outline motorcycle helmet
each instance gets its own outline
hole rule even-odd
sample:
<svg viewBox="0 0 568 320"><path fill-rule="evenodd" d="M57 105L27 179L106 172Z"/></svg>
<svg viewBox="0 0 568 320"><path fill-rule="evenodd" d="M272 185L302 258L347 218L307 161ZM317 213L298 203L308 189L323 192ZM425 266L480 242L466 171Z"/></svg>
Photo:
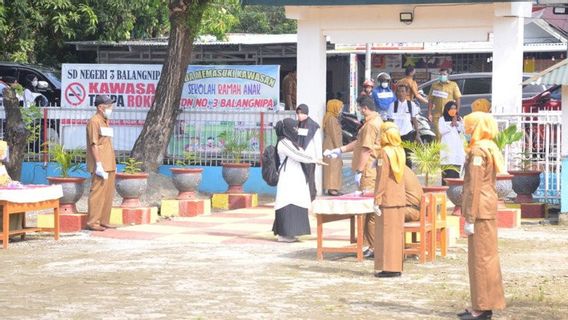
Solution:
<svg viewBox="0 0 568 320"><path fill-rule="evenodd" d="M382 72L378 74L377 78L377 82L379 83L386 82L390 82L391 80L391 78L389 74L384 72Z"/></svg>
<svg viewBox="0 0 568 320"><path fill-rule="evenodd" d="M371 80L365 80L363 84L363 87L374 87L374 82Z"/></svg>

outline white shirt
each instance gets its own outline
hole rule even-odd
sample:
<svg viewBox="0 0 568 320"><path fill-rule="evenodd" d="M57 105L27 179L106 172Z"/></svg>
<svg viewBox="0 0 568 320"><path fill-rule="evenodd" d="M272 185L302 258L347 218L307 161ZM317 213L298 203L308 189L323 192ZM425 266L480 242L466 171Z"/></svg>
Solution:
<svg viewBox="0 0 568 320"><path fill-rule="evenodd" d="M398 104L397 112L394 111L395 102L391 103L388 110L389 118L393 119L394 123L398 126L401 136L407 135L409 133L414 129L411 119L415 117L420 113L420 109L415 103L411 101L411 114L409 114L408 109L408 100L400 101L399 99Z"/></svg>
<svg viewBox="0 0 568 320"><path fill-rule="evenodd" d="M454 165L463 166L465 159L464 141L461 136L463 132L463 122L457 122L457 127L451 126L451 121L446 121L442 116L439 120L439 130L441 137L441 144L444 146L440 153L441 159L441 164L448 165Z"/></svg>

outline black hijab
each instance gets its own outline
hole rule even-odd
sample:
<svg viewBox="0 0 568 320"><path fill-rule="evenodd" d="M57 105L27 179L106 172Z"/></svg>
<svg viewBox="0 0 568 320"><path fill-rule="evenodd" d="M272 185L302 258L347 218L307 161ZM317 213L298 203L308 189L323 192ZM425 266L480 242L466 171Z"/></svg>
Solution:
<svg viewBox="0 0 568 320"><path fill-rule="evenodd" d="M298 139L298 133L297 129L298 125L298 121L291 118L287 118L276 123L275 130L277 137L278 142L283 139L286 138L291 141L294 146L298 149L300 148L297 143Z"/></svg>
<svg viewBox="0 0 568 320"><path fill-rule="evenodd" d="M308 129L307 136L299 136L299 139L297 140L302 148L306 149L308 145L311 141L315 135L315 134L320 127L314 120L307 116L306 120L302 121L298 123L298 127ZM308 106L304 104L301 104L297 107L296 112L297 114L300 113L307 115L309 114L309 110Z"/></svg>
<svg viewBox="0 0 568 320"><path fill-rule="evenodd" d="M452 121L452 117L449 115L449 111L451 108L451 107L455 105L457 108L457 106L456 102L452 100L452 101L447 102L444 107L443 114L444 120L448 122ZM460 119L459 114L457 117L458 121Z"/></svg>

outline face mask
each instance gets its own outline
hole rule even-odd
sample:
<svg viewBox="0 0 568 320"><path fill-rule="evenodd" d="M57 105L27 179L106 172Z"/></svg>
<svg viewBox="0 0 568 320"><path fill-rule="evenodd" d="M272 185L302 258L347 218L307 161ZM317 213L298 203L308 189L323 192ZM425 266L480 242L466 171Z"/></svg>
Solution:
<svg viewBox="0 0 568 320"><path fill-rule="evenodd" d="M441 75L443 76L439 76L441 77L439 78L441 82L447 82L448 80L448 76L446 75Z"/></svg>
<svg viewBox="0 0 568 320"><path fill-rule="evenodd" d="M457 112L457 111L456 109L452 109L448 111L449 116L452 117L456 116Z"/></svg>
<svg viewBox="0 0 568 320"><path fill-rule="evenodd" d="M37 80L33 80L35 81L31 81L33 82L31 83L33 87L36 87L38 85L38 81Z"/></svg>
<svg viewBox="0 0 568 320"><path fill-rule="evenodd" d="M388 88L389 83L387 82L382 82L381 85L382 88Z"/></svg>
<svg viewBox="0 0 568 320"><path fill-rule="evenodd" d="M105 108L104 113L105 118L109 119L111 117L112 111L111 109L106 109Z"/></svg>

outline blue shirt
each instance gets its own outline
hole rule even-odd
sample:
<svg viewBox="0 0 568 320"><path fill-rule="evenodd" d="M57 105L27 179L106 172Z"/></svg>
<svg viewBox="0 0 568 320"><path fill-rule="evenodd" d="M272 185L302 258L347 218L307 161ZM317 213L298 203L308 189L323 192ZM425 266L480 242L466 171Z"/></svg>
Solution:
<svg viewBox="0 0 568 320"><path fill-rule="evenodd" d="M386 88L383 88L379 86L372 90L372 96L376 107L379 112L388 110L390 105L396 100L396 98L390 87Z"/></svg>

